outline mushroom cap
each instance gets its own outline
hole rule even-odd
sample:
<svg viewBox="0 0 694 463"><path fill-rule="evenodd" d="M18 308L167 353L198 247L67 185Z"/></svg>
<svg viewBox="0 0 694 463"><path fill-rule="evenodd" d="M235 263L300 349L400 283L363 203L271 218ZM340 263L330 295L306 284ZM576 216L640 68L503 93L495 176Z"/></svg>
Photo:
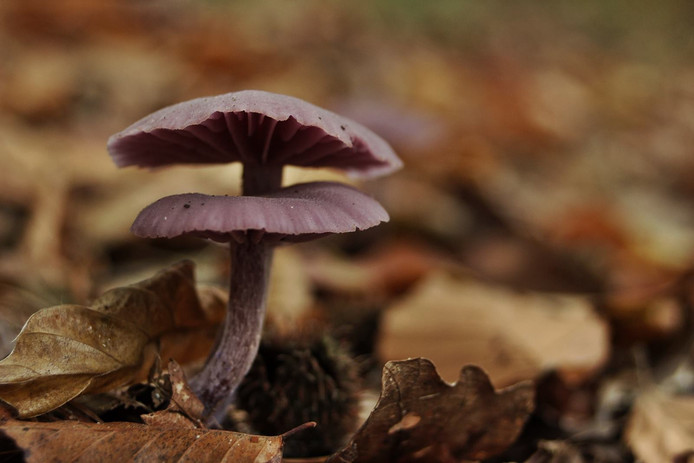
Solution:
<svg viewBox="0 0 694 463"><path fill-rule="evenodd" d="M143 118L124 130L110 137L107 146L114 162L120 167L130 166L155 167L173 164L224 163L239 161L245 163L288 164L307 167L332 167L342 169L354 176L365 178L387 174L401 167L402 163L387 142L373 132L356 122L294 97L255 90L247 90L210 97L199 98L166 107Z"/></svg>
<svg viewBox="0 0 694 463"><path fill-rule="evenodd" d="M286 187L264 196L213 196L196 193L180 194L162 198L142 210L133 223L131 230L136 236L148 238L171 238L183 235L191 235L222 242L252 240L257 242L261 240L296 242L311 240L327 234L349 232L366 229L389 220L388 214L376 200L352 187L334 182L311 182Z"/></svg>

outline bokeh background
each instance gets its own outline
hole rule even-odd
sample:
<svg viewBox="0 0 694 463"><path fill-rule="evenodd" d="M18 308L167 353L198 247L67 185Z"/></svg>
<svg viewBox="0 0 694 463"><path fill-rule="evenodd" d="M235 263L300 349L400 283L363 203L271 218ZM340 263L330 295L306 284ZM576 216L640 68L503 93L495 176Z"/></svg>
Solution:
<svg viewBox="0 0 694 463"><path fill-rule="evenodd" d="M135 281L182 257L196 260L199 280L224 285L227 254L196 240L148 243L129 235L129 225L141 208L164 195L190 191L237 194L239 170L234 166L180 167L151 172L114 168L104 147L109 136L158 108L192 98L251 88L293 95L360 121L388 140L406 163L396 175L359 185L384 203L392 221L372 231L318 241L277 255L274 304L289 312L317 306L391 307L435 273L454 274L505 290L583 297L603 324L610 342L588 380L645 347L647 367L690 360L691 318L689 279L694 261L694 7L689 0L641 1L600 0L547 2L372 0L223 1L5 0L0 5L0 343L5 352L28 312L65 301L85 303L107 287ZM286 183L323 178L349 180L333 172L295 170L287 173ZM426 304L437 305L436 290ZM509 382L519 374L498 375Z"/></svg>

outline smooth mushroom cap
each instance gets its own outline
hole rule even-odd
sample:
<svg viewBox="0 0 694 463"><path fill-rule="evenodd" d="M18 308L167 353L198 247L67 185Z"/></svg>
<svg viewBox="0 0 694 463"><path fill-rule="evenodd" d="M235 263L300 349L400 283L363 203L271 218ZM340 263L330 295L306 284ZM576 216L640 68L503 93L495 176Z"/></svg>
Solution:
<svg viewBox="0 0 694 463"><path fill-rule="evenodd" d="M251 240L256 241L262 240L293 242L307 241L327 234L349 232L366 229L389 220L388 214L376 200L352 187L334 182L311 182L286 187L264 196L213 196L196 193L181 194L165 197L144 208L134 221L131 230L136 236L148 238L171 238L183 235L191 235L222 242Z"/></svg>
<svg viewBox="0 0 694 463"><path fill-rule="evenodd" d="M194 99L164 108L145 117L109 139L108 150L118 167L128 166L153 167L176 164L243 162L247 163L340 168L357 177L373 177L387 174L401 167L402 163L387 142L371 131L358 123L294 97L255 90L246 90L217 96Z"/></svg>

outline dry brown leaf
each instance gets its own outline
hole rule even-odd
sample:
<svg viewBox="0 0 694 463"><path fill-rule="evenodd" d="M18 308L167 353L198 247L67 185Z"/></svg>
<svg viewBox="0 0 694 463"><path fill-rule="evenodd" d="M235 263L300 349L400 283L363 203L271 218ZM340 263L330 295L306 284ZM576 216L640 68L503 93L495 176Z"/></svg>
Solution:
<svg viewBox="0 0 694 463"><path fill-rule="evenodd" d="M212 286L198 286L197 293L201 307L205 313L203 318L207 323L196 325L189 329L182 329L165 332L158 339L159 350L161 359L174 358L179 364L186 364L204 359L209 353L216 338L219 325L223 320L226 310L228 293L219 288Z"/></svg>
<svg viewBox="0 0 694 463"><path fill-rule="evenodd" d="M374 252L357 259L338 258L328 253L315 253L308 259L307 272L314 284L319 287L333 292L378 295L398 293L408 289L434 268L446 265L434 250L421 243L403 240L395 240L380 247Z"/></svg>
<svg viewBox="0 0 694 463"><path fill-rule="evenodd" d="M329 463L349 462L358 463L395 461L404 462L452 462L481 459L500 453L515 441L534 407L534 389L530 383L524 383L496 392L483 371L473 365L462 369L458 382L451 386L440 379L432 362L421 358L386 363L383 372L381 396L374 410L365 423L345 448L328 459Z"/></svg>
<svg viewBox="0 0 694 463"><path fill-rule="evenodd" d="M585 379L601 367L608 354L609 337L607 325L594 313L588 300L582 297L533 293L515 293L503 288L472 281L462 281L438 272L423 282L404 300L389 309L384 316L379 348L382 358L387 359L423 356L433 360L444 380L454 380L459 364L475 364L485 369L495 384L505 385L524 379L533 379L544 370L557 369L565 381L576 382Z"/></svg>
<svg viewBox="0 0 694 463"><path fill-rule="evenodd" d="M204 406L190 388L181 367L174 360L170 360L167 368L171 384L171 398L169 404L165 410L140 416L145 424L152 426L183 428L203 428L202 415L204 410Z"/></svg>
<svg viewBox="0 0 694 463"><path fill-rule="evenodd" d="M304 259L296 247L278 247L274 253L272 271L270 277L267 299L267 316L275 322L274 326L288 332L296 331L298 322L306 317L313 304L313 299L311 282L305 268Z"/></svg>
<svg viewBox="0 0 694 463"><path fill-rule="evenodd" d="M632 411L625 437L626 441L636 456L645 463L656 463L672 461L680 461L675 459L694 450L694 396L671 396L659 391L653 390L643 394L638 398Z"/></svg>
<svg viewBox="0 0 694 463"><path fill-rule="evenodd" d="M72 421L42 422L32 422L9 420L0 424L0 436L15 442L18 461L22 456L27 463L51 461L58 462L88 461L93 462L129 462L133 461L206 462L260 463L281 461L283 438L279 436L268 437L247 435L230 431L150 426L133 423L84 423Z"/></svg>
<svg viewBox="0 0 694 463"><path fill-rule="evenodd" d="M538 450L528 459L524 463L586 463L579 450L571 443L567 441L542 441L538 443Z"/></svg>
<svg viewBox="0 0 694 463"><path fill-rule="evenodd" d="M0 362L0 398L15 407L21 417L29 417L50 411L83 393L94 393L114 388L144 378L157 352L157 341L169 335L185 333L196 336L218 322L224 312L222 301L215 298L206 298L214 307L203 309L194 285L192 261L184 261L161 272L152 278L131 286L112 289L94 301L91 307L72 305L64 305L47 308L32 315L18 336L12 353ZM200 339L201 343L211 344L210 340Z"/></svg>

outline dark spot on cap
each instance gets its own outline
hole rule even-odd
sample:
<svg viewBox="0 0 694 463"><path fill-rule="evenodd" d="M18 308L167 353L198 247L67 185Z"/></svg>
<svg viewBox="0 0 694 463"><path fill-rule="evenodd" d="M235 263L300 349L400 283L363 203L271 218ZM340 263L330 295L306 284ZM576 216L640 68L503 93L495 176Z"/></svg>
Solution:
<svg viewBox="0 0 694 463"><path fill-rule="evenodd" d="M346 127L343 125L340 126L342 130L346 130Z"/></svg>
<svg viewBox="0 0 694 463"><path fill-rule="evenodd" d="M189 204L184 204L183 207L187 209L191 207L191 205Z"/></svg>

